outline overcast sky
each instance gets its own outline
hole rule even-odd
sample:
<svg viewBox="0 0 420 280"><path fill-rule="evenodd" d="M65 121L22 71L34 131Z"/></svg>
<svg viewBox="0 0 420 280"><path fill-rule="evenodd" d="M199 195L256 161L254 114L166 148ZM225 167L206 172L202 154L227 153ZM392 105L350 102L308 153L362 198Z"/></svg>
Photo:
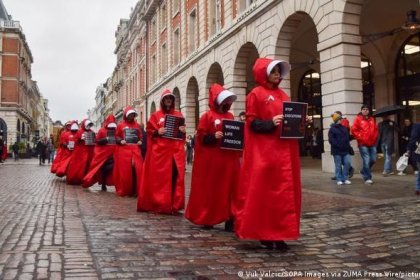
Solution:
<svg viewBox="0 0 420 280"><path fill-rule="evenodd" d="M37 81L40 91L49 101L50 114L53 121L60 120L64 122L71 119L76 119L80 120L86 117L87 110L94 106L94 100L96 87L105 81L112 73L117 60L113 52L115 48L115 32L121 18L129 18L130 12L138 0L3 0L6 10L16 21L20 21L22 27L34 59L32 66L32 79Z"/></svg>

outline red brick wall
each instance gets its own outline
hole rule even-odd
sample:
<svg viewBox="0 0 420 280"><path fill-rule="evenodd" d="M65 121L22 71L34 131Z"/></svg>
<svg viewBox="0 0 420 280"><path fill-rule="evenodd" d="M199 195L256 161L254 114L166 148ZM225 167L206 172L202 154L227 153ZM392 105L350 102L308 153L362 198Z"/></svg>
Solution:
<svg viewBox="0 0 420 280"><path fill-rule="evenodd" d="M18 102L18 86L17 81L3 80L2 83L2 92L1 101L4 102Z"/></svg>
<svg viewBox="0 0 420 280"><path fill-rule="evenodd" d="M10 38L4 38L3 41L3 52L8 53L13 53L17 54L19 49L19 43L18 39Z"/></svg>
<svg viewBox="0 0 420 280"><path fill-rule="evenodd" d="M13 77L17 78L18 76L18 58L19 57L15 56L4 55L2 58L2 75L5 77Z"/></svg>

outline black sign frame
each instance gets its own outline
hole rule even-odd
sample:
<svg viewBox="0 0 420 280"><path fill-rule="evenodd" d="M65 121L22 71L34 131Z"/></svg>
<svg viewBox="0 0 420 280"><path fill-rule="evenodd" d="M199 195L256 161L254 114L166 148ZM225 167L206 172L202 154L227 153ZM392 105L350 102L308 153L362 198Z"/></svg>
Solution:
<svg viewBox="0 0 420 280"><path fill-rule="evenodd" d="M301 102L283 101L283 111L282 113L284 116L282 123L280 138L287 139L302 139L305 137L306 121L308 107L308 103Z"/></svg>
<svg viewBox="0 0 420 280"><path fill-rule="evenodd" d="M241 121L237 121L228 119L223 119L222 122L222 128L223 136L220 148L223 149L242 151L244 146L244 129L245 123Z"/></svg>

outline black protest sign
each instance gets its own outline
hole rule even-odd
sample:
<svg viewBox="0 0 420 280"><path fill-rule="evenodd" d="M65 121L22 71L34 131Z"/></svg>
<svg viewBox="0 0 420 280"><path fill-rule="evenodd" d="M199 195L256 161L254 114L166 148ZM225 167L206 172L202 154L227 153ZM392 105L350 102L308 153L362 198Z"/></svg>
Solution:
<svg viewBox="0 0 420 280"><path fill-rule="evenodd" d="M244 122L237 121L231 120L223 120L222 124L223 130L223 136L221 146L222 149L241 150L243 149L244 141Z"/></svg>
<svg viewBox="0 0 420 280"><path fill-rule="evenodd" d="M280 138L288 138L297 139L304 138L305 134L306 121L307 111L308 104L299 102L283 102L283 112L284 118L282 122L282 126Z"/></svg>
<svg viewBox="0 0 420 280"><path fill-rule="evenodd" d="M165 126L165 132L162 136L162 137L171 139L180 140L184 140L185 133L181 132L179 129L180 126L184 126L185 124L185 119L181 117L173 115L165 115L164 128Z"/></svg>

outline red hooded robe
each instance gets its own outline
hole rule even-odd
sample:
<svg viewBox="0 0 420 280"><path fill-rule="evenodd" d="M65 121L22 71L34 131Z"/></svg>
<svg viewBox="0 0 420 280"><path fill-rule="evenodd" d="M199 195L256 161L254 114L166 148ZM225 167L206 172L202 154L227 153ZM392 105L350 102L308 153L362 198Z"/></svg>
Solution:
<svg viewBox="0 0 420 280"><path fill-rule="evenodd" d="M65 131L60 138L60 141L62 149L60 153L62 155L61 156L57 161L56 175L59 177L63 177L66 175L69 163L70 163L71 158L74 148L69 149L69 145L71 142L74 147L75 145L76 140L75 137L77 131L73 131L69 130L70 131ZM73 121L72 120L71 125L76 124L77 124L77 121Z"/></svg>
<svg viewBox="0 0 420 280"><path fill-rule="evenodd" d="M202 225L214 225L226 221L232 216L231 208L239 177L239 157L241 153L233 150L220 149L221 139L217 140L214 144L204 144L204 137L209 134L214 135L216 131L222 131L222 119L234 120L233 114L229 112L223 113L219 112L219 108L216 100L218 95L225 90L222 86L215 84L210 87L209 94L209 104L210 110L203 114L200 120L196 136L194 163L192 173L192 177L191 190L188 205L185 213L185 217L195 224Z"/></svg>
<svg viewBox="0 0 420 280"><path fill-rule="evenodd" d="M86 126L86 119L82 121L81 126L75 136L76 145L70 161L68 169L66 175L66 183L72 185L78 185L82 183L82 179L86 174L89 169L89 166L93 156L94 149L94 145L86 145L83 136L86 132L90 131Z"/></svg>
<svg viewBox="0 0 420 280"><path fill-rule="evenodd" d="M5 161L7 158L7 154L8 152L7 147L7 143L4 143L3 149L2 150L2 154L0 156L3 161Z"/></svg>
<svg viewBox="0 0 420 280"><path fill-rule="evenodd" d="M67 149L66 148L64 145L64 133L70 130L66 127L71 125L71 122L67 122L64 126L64 127L60 129L59 134L59 146L57 150L56 155L52 163L50 171L51 173L55 173L57 172L57 168L59 164L62 160L63 156L63 149Z"/></svg>
<svg viewBox="0 0 420 280"><path fill-rule="evenodd" d="M115 148L113 176L115 181L115 187L117 195L122 196L133 195L139 192L140 178L143 165L143 159L141 153L141 147L137 144L127 144L123 145L119 145ZM125 135L124 130L129 129L134 129L140 141L143 139L143 134L140 126L134 119L131 123L127 121L127 111L134 111L132 107L126 107L124 111L123 121L118 124L116 132L117 143L125 139ZM133 187L133 167L136 178L136 185Z"/></svg>
<svg viewBox="0 0 420 280"><path fill-rule="evenodd" d="M239 189L241 202L235 228L235 232L238 237L244 239L267 240L286 240L297 239L299 235L301 203L300 161L299 156L298 141L293 139L280 139L281 124L271 133L255 133L250 127L252 120L270 120L283 112L283 101L291 100L284 91L278 88L269 88L266 82L268 65L274 60L262 58L258 58L253 68L254 76L259 85L247 95L246 104L246 113L245 142Z"/></svg>
<svg viewBox="0 0 420 280"><path fill-rule="evenodd" d="M147 124L148 146L143 172L141 185L137 205L137 211L150 211L158 213L175 214L184 208L185 200L185 185L184 181L185 169L185 150L184 148L185 140L177 140L165 138L157 135L158 128L164 127L165 114L170 114L180 117L184 116L178 111L174 110L174 101L168 113L163 111L163 98L168 95L175 97L169 90L165 90L161 95L160 110L152 114ZM176 181L173 186L173 168L175 167L177 171Z"/></svg>
<svg viewBox="0 0 420 280"><path fill-rule="evenodd" d="M90 167L89 171L83 179L82 184L83 188L87 188L102 180L101 175L101 168L108 159L113 158L116 144L109 144L102 145L96 145L94 149L94 155ZM116 123L113 113L107 117L104 123L102 128L98 132L96 136L97 141L108 137L108 124L112 123ZM109 172L107 176L106 181L106 185L113 185L113 172Z"/></svg>

